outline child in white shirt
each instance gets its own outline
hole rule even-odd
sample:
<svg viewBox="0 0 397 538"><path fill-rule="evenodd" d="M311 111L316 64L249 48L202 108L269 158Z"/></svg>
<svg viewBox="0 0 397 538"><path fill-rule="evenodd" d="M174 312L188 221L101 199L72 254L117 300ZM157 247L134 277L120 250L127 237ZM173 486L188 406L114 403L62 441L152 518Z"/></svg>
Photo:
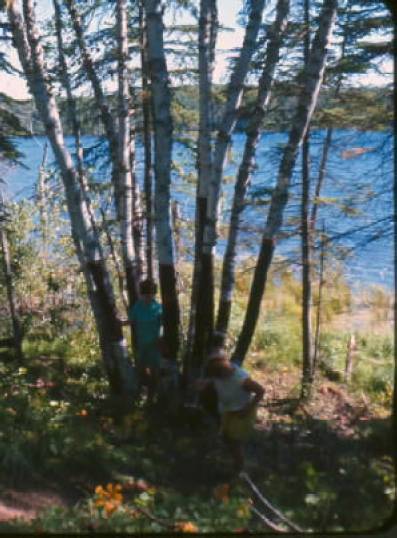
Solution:
<svg viewBox="0 0 397 538"><path fill-rule="evenodd" d="M203 389L211 383L215 386L218 398L218 406L221 417L221 430L223 438L232 456L236 473L242 472L244 465L244 457L243 444L249 436L255 423L257 405L264 395L264 389L260 384L250 378L248 372L229 361L223 349L219 348L212 351L208 359L207 368L208 379L199 381L197 385L199 389Z"/></svg>

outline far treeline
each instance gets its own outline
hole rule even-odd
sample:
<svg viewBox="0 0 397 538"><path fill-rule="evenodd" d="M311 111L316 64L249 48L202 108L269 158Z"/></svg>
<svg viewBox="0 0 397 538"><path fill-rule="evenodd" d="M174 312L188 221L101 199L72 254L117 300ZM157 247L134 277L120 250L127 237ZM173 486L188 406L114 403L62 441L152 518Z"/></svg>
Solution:
<svg viewBox="0 0 397 538"><path fill-rule="evenodd" d="M388 87L356 87L343 90L335 96L333 90L326 90L319 96L319 102L312 119L312 127L323 129L330 127L337 128L349 128L363 130L383 130L391 128L393 120L393 90ZM176 132L197 131L199 127L199 108L198 104L199 90L194 84L172 87L172 115ZM263 131L288 131L290 118L297 101L297 87L287 82L275 82L273 92L273 105L263 120L262 127ZM0 99L1 106L17 117L24 130L13 129L9 130L9 135L45 135L45 130L33 102L29 100L16 101L8 99L3 95ZM77 96L76 105L80 120L81 134L86 135L103 136L104 132L95 99L87 96ZM237 112L238 116L234 132L244 132L255 105L255 87L247 86L244 91L241 105ZM226 85L214 85L213 89L215 124L220 118L227 91ZM68 117L66 100L59 98L58 103L66 135L73 135L73 130ZM136 120L138 133L143 131L143 111L138 107ZM107 95L108 108L117 111L117 95ZM137 98L140 99L141 90L137 90Z"/></svg>

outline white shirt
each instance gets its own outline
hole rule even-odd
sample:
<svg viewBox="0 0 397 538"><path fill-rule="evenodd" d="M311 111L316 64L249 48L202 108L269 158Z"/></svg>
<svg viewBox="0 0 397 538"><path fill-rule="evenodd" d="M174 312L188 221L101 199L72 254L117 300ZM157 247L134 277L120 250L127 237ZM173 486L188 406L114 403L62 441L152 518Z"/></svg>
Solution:
<svg viewBox="0 0 397 538"><path fill-rule="evenodd" d="M249 378L249 374L243 369L236 365L233 365L234 371L228 378L217 378L213 379L214 384L218 395L218 406L220 414L230 411L237 411L243 408L251 401L252 397L251 393L244 389L242 386L243 381Z"/></svg>

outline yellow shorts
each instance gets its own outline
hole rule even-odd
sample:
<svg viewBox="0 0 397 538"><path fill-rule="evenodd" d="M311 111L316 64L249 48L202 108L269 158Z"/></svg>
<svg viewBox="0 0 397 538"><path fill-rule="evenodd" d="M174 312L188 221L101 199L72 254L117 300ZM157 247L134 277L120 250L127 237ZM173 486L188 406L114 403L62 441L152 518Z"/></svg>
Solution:
<svg viewBox="0 0 397 538"><path fill-rule="evenodd" d="M253 430L256 418L257 408L255 407L242 417L233 412L226 412L221 417L221 432L226 438L237 441L245 441L250 435Z"/></svg>

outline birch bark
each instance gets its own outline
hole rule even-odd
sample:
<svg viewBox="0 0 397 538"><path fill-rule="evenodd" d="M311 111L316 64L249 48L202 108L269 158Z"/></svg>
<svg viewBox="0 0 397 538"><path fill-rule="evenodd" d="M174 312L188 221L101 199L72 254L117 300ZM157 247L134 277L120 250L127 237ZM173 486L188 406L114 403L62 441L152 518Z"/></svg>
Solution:
<svg viewBox="0 0 397 538"><path fill-rule="evenodd" d="M198 282L198 290L197 294L198 300L196 315L197 320L209 320L204 326L207 330L207 336L196 331L195 342L208 341L211 337L214 314L214 284L213 280L214 266L214 251L217 239L217 230L218 210L223 170L228 147L237 119L237 112L240 105L245 80L256 45L258 33L260 28L265 4L265 0L252 0L249 4L250 10L243 43L229 82L225 107L219 122L219 127L214 148L211 169L210 179L207 189L206 217L204 226L202 247L200 255L200 270L204 276ZM204 351L202 343L199 347L196 343L195 348L202 353ZM200 301L200 298L205 298L205 301Z"/></svg>
<svg viewBox="0 0 397 538"><path fill-rule="evenodd" d="M128 94L128 82L126 72L125 49L128 53L128 40L126 49L125 42L127 38L124 19L127 17L119 14L127 7L123 4L116 6L117 22L118 62L118 124L119 129L117 131L112 115L106 102L106 98L94 67L94 61L86 43L79 13L73 0L65 0L81 54L85 71L93 89L95 98L101 113L101 118L109 144L109 148L112 164L112 181L114 188L116 213L120 226L121 244L129 304L133 304L137 297L137 290L138 286L135 268L135 255L133 247L132 212L132 200L131 173L128 155L128 165L124 165L125 156L129 150L129 140L126 136L126 127L129 123L128 110L128 100L125 95ZM125 100L127 104L121 103L120 99Z"/></svg>
<svg viewBox="0 0 397 538"><path fill-rule="evenodd" d="M131 367L128 359L126 346L117 312L110 279L104 261L100 255L100 247L98 238L91 224L86 204L77 179L71 156L65 145L62 127L56 102L48 87L42 47L40 43L40 38L35 24L32 0L23 0L23 18L15 2L9 3L7 7L9 21L21 63L37 108L44 125L56 159L60 169L65 190L67 206L71 222L71 230L76 249L86 280L92 307L98 331L102 355L110 384L111 392L116 395L124 395L130 392Z"/></svg>
<svg viewBox="0 0 397 538"><path fill-rule="evenodd" d="M124 267L126 274L127 291L130 305L134 303L138 297L138 282L133 233L133 193L132 168L134 160L130 158L133 154L131 144L129 77L127 66L128 56L128 33L127 0L117 0L116 6L117 28L118 58L118 161L117 169L118 173L118 181L120 198L119 202L120 212L121 239L123 254Z"/></svg>
<svg viewBox="0 0 397 538"><path fill-rule="evenodd" d="M254 164L256 149L260 137L261 127L271 96L275 70L277 65L287 23L289 8L289 0L278 0L275 20L269 32L269 40L266 48L265 63L259 82L255 106L247 129L247 133L242 160L237 175L231 212L228 238L223 263L221 289L216 329L220 339L224 343L229 322L232 302L232 297L235 281L235 264L237 244L241 213L244 208L244 202Z"/></svg>
<svg viewBox="0 0 397 538"><path fill-rule="evenodd" d="M214 308L213 301L213 266L208 266L204 272L202 265L204 228L206 224L209 186L212 170L212 139L213 123L212 96L212 80L214 67L217 26L217 9L216 0L201 0L200 4L199 27L199 124L198 147L198 177L196 197L195 234L195 257L192 284L191 307L189 325L190 329L188 339L189 352L186 360L190 363L191 359L190 355L193 351L194 365L199 367L202 361L204 352L208 345L208 341L212 333ZM207 294L198 293L207 285Z"/></svg>
<svg viewBox="0 0 397 538"><path fill-rule="evenodd" d="M326 62L327 48L331 40L333 24L336 16L337 8L337 0L324 0L320 16L318 29L311 47L309 61L304 73L304 86L297 107L287 145L284 150L278 173L277 181L271 199L270 206L260 248L258 259L255 270L245 317L243 324L232 359L241 364L246 356L258 319L261 301L265 290L267 276L274 250L275 240L282 225L284 209L288 201L289 187L298 149L302 142L317 102Z"/></svg>
<svg viewBox="0 0 397 538"><path fill-rule="evenodd" d="M159 265L160 288L164 312L164 337L171 357L176 358L179 346L179 306L172 234L170 207L170 193L173 125L170 109L171 100L167 67L165 56L163 36L162 0L144 0L148 45L148 61L151 80L155 151L154 159L155 175L155 198L154 203L155 217L156 242Z"/></svg>
<svg viewBox="0 0 397 538"><path fill-rule="evenodd" d="M144 184L145 206L145 228L146 244L145 248L146 256L146 271L148 279L153 279L153 210L152 191L153 177L152 154L151 117L150 103L151 97L151 91L149 81L150 76L148 64L147 37L147 31L144 19L143 4L143 0L140 0L139 5L140 46L141 67L142 89L143 138L144 154Z"/></svg>
<svg viewBox="0 0 397 538"><path fill-rule="evenodd" d="M85 201L91 222L92 227L96 229L95 219L88 191L88 186L84 166L83 148L81 138L81 129L71 83L64 49L65 50L63 38L63 26L61 8L58 0L53 0L55 20L55 29L56 33L61 82L66 92L67 110L67 116L71 126L74 138L76 154L77 170L77 174L79 181L80 187L84 196Z"/></svg>

